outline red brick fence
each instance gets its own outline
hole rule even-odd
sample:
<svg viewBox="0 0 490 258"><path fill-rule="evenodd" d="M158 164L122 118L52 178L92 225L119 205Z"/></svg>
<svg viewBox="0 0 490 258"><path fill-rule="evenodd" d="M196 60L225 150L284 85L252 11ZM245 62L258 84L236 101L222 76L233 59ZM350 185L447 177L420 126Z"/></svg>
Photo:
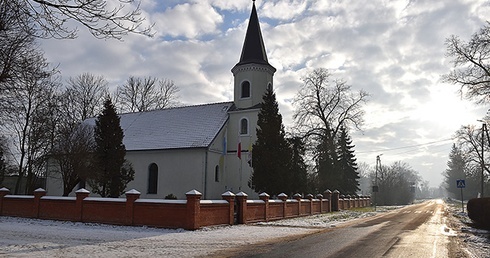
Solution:
<svg viewBox="0 0 490 258"><path fill-rule="evenodd" d="M363 196L359 197L343 196L337 191L331 192L327 190L323 195L314 196L309 194L305 200L299 194L290 199L284 193L278 196L279 200L271 200L268 194L264 193L260 195L260 200L247 200L248 195L242 192L235 194L229 191L222 194L222 200L201 200L202 194L195 190L186 193L186 200L140 199L140 193L134 189L125 193L126 198L107 198L89 197L89 191L82 189L76 191L76 197L62 197L46 196L45 189L38 189L34 192L34 196L14 195L9 195L9 190L5 188L0 188L0 216L12 216L33 218L125 225L162 227L169 228L181 228L192 230L207 226L222 225L245 224L251 222L269 221L330 212L357 207L365 207L370 205L370 197Z"/></svg>

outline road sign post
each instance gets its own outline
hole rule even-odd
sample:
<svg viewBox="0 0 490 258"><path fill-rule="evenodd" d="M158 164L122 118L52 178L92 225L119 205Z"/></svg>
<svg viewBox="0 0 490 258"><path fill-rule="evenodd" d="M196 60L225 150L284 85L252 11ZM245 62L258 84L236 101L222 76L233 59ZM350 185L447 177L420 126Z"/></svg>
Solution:
<svg viewBox="0 0 490 258"><path fill-rule="evenodd" d="M457 188L460 188L461 192L461 197L462 211L464 214L464 210L463 195L463 188L465 188L465 180L456 180Z"/></svg>

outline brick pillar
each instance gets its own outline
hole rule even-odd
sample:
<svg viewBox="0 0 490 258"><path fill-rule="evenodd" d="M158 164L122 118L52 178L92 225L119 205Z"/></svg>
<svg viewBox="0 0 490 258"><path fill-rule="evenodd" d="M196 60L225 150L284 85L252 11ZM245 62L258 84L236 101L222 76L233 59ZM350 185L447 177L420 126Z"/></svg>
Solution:
<svg viewBox="0 0 490 258"><path fill-rule="evenodd" d="M34 200L32 213L32 217L37 218L39 218L40 203L41 197L45 196L47 191L41 188L37 188L39 189L34 190Z"/></svg>
<svg viewBox="0 0 490 258"><path fill-rule="evenodd" d="M351 195L346 195L344 198L344 200L347 200L347 205L343 207L348 209L352 208L352 202Z"/></svg>
<svg viewBox="0 0 490 258"><path fill-rule="evenodd" d="M327 189L325 192L324 190L324 194L323 194L326 200L327 199L328 201L328 205L326 211L327 213L332 211L332 193L331 191Z"/></svg>
<svg viewBox="0 0 490 258"><path fill-rule="evenodd" d="M221 195L223 200L226 200L229 204L229 225L234 225L234 221L235 205L235 194L230 191L227 191Z"/></svg>
<svg viewBox="0 0 490 258"><path fill-rule="evenodd" d="M310 215L314 214L313 213L313 195L311 194L309 194L305 197L307 197L308 200L309 198L310 204Z"/></svg>
<svg viewBox="0 0 490 258"><path fill-rule="evenodd" d="M264 192L260 194L259 197L263 202L264 200L265 217L266 218L264 218L266 222L269 221L269 203L270 195Z"/></svg>
<svg viewBox="0 0 490 258"><path fill-rule="evenodd" d="M247 194L243 192L240 192L236 194L236 198L238 203L238 224L247 224L247 200L248 196Z"/></svg>
<svg viewBox="0 0 490 258"><path fill-rule="evenodd" d="M187 200L186 209L187 209L186 214L187 219L186 217L187 224L186 229L190 230L194 230L199 228L200 226L200 199L202 195L201 193L196 190L192 190L186 193Z"/></svg>
<svg viewBox="0 0 490 258"><path fill-rule="evenodd" d="M332 193L332 200L331 205L332 211L339 211L339 206L340 198L339 200L340 194L341 193L337 190L334 190Z"/></svg>
<svg viewBox="0 0 490 258"><path fill-rule="evenodd" d="M288 196L284 193L282 193L278 195L278 197L283 203L283 218L286 218L287 216L287 200Z"/></svg>
<svg viewBox="0 0 490 258"><path fill-rule="evenodd" d="M90 192L87 190L83 188L81 188L75 192L76 194L76 210L78 215L77 221L83 221L83 200L87 197L89 196Z"/></svg>
<svg viewBox="0 0 490 258"><path fill-rule="evenodd" d="M2 215L3 209L3 200L6 195L9 194L10 190L4 187L2 188L0 188L0 215Z"/></svg>
<svg viewBox="0 0 490 258"><path fill-rule="evenodd" d="M140 192L134 189L128 190L130 191L125 192L126 200L126 224L129 225L133 225L134 221L134 204L137 199L139 199L139 198L141 194Z"/></svg>
<svg viewBox="0 0 490 258"><path fill-rule="evenodd" d="M301 194L297 193L298 194L294 194L293 197L296 201L297 199L298 207L298 214L296 215L300 216L301 214L301 202L302 198Z"/></svg>
<svg viewBox="0 0 490 258"><path fill-rule="evenodd" d="M323 213L323 195L321 194L317 194L316 196L317 197L315 198L320 200L320 214Z"/></svg>

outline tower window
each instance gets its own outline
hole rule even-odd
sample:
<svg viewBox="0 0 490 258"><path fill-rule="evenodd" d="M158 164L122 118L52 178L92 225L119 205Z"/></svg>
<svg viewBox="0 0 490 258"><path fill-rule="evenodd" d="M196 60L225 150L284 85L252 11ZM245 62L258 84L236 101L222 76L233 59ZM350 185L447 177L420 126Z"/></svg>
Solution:
<svg viewBox="0 0 490 258"><path fill-rule="evenodd" d="M148 191L147 189L148 194L157 194L158 182L158 167L155 163L151 163L149 167L148 180Z"/></svg>
<svg viewBox="0 0 490 258"><path fill-rule="evenodd" d="M243 135L247 135L248 133L248 119L244 118L243 117L240 121L240 134Z"/></svg>
<svg viewBox="0 0 490 258"><path fill-rule="evenodd" d="M244 81L243 83L242 81L241 88L241 98L249 98L250 96L251 87L250 86L250 82L248 81Z"/></svg>
<svg viewBox="0 0 490 258"><path fill-rule="evenodd" d="M219 165L216 165L215 170L215 182L219 182Z"/></svg>

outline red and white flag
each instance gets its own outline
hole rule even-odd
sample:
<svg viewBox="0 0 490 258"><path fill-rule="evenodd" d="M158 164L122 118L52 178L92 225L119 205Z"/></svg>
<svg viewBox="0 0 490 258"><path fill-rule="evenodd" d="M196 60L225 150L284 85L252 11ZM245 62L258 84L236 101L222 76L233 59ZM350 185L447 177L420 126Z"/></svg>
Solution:
<svg viewBox="0 0 490 258"><path fill-rule="evenodd" d="M240 160L241 158L241 138L239 133L238 137L237 152L237 156Z"/></svg>

